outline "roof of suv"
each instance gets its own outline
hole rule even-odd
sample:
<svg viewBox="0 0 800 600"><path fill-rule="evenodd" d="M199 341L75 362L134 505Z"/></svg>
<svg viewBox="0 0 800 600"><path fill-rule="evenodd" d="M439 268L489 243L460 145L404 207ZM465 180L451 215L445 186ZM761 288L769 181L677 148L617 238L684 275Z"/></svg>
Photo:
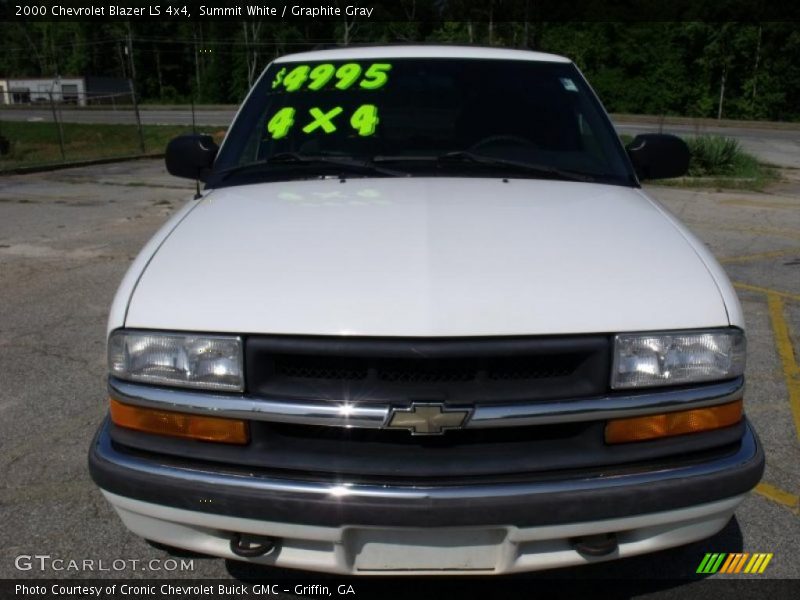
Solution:
<svg viewBox="0 0 800 600"><path fill-rule="evenodd" d="M556 55L531 51L510 49L470 46L432 45L385 45L383 46L359 46L305 52L287 55L276 59L276 63L325 60L367 59L390 58L449 58L492 59L567 63L572 62L567 58Z"/></svg>

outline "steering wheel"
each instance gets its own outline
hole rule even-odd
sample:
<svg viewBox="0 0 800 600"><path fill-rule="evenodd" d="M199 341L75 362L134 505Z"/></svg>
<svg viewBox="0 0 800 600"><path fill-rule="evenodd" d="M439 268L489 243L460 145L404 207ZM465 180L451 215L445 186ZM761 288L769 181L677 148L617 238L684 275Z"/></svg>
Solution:
<svg viewBox="0 0 800 600"><path fill-rule="evenodd" d="M483 147L503 142L532 147L538 147L535 143L524 137L512 134L496 134L484 138L473 144L469 149L471 151L477 150Z"/></svg>

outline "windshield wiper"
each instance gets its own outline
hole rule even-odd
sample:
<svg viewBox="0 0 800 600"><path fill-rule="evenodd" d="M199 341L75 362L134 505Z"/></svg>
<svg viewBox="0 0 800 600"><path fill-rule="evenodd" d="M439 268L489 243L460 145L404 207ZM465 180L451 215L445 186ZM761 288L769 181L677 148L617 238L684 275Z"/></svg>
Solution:
<svg viewBox="0 0 800 600"><path fill-rule="evenodd" d="M596 179L590 175L574 171L567 170L551 166L488 156L471 152L466 151L457 151L435 156L377 156L373 158L374 162L379 163L383 162L422 161L434 162L439 164L454 163L473 163L481 165L508 168L519 171L535 174L542 176L572 181L592 182Z"/></svg>
<svg viewBox="0 0 800 600"><path fill-rule="evenodd" d="M269 167L279 165L314 165L338 167L347 170L352 171L381 174L394 177L405 177L408 173L379 166L370 161L363 161L341 157L333 157L321 155L304 155L293 152L283 152L271 156L264 160L237 166L225 170L218 173L221 177L221 181L225 181L231 176L250 172L269 171Z"/></svg>

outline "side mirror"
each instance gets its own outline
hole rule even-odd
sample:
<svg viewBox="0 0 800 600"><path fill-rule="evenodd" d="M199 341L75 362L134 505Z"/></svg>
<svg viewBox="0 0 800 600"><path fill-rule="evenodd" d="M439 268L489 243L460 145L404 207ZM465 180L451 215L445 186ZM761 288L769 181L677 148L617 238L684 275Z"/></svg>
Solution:
<svg viewBox="0 0 800 600"><path fill-rule="evenodd" d="M217 153L218 147L210 135L192 134L179 136L171 140L166 147L165 160L167 171L174 176L200 180L204 181L209 173Z"/></svg>
<svg viewBox="0 0 800 600"><path fill-rule="evenodd" d="M688 170L690 158L690 152L685 142L677 136L666 134L642 134L637 136L625 147L639 179L659 179L683 176Z"/></svg>

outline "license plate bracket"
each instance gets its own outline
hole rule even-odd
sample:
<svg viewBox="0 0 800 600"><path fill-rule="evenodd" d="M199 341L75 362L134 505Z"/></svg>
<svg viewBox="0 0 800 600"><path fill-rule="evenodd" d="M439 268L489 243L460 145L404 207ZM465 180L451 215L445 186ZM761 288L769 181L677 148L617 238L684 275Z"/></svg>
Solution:
<svg viewBox="0 0 800 600"><path fill-rule="evenodd" d="M379 529L357 528L348 530L346 540L352 563L356 571L492 571L496 569L501 549L508 533L503 529Z"/></svg>

